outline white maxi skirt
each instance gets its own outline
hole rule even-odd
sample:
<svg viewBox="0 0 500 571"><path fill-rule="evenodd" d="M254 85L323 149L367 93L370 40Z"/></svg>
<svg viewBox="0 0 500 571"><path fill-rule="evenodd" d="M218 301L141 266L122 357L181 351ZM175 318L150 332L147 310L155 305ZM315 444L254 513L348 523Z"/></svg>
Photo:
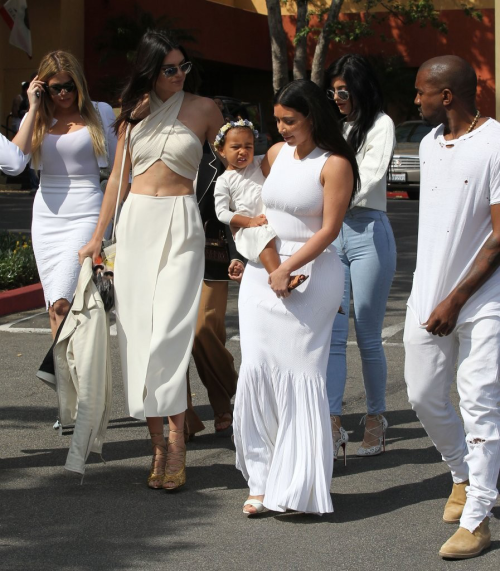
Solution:
<svg viewBox="0 0 500 571"><path fill-rule="evenodd" d="M264 505L270 510L283 512L288 509L319 514L333 511L330 490L333 467L333 448L328 401L326 390L326 371L329 353L332 325L343 296L343 268L336 251L332 248L296 272L310 275L309 279L285 299L278 299L268 284L268 274L261 265L247 263L239 295L239 311L242 358L234 409L234 436L236 448L236 465L247 480L251 495L264 495ZM288 257L281 254L282 262Z"/></svg>
<svg viewBox="0 0 500 571"><path fill-rule="evenodd" d="M130 416L137 418L169 416L184 412L187 407L187 389L186 376L193 342L204 271L204 250L205 238L195 195L159 197L129 193L122 210L117 228L117 244L114 274L117 327L126 400Z"/></svg>
<svg viewBox="0 0 500 571"><path fill-rule="evenodd" d="M100 188L99 175L47 175L42 173L41 181L33 203L32 238L34 253L47 307L60 299L72 300L75 292L81 268L78 258L78 250L88 243L94 231L99 216L103 195Z"/></svg>

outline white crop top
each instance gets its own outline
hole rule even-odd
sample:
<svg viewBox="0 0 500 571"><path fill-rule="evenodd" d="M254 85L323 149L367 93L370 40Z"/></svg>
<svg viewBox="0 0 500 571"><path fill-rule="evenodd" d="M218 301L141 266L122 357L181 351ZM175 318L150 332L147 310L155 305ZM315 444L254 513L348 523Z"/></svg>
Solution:
<svg viewBox="0 0 500 571"><path fill-rule="evenodd" d="M198 136L177 119L184 97L184 92L177 93L164 102L153 91L149 95L149 102L151 113L132 130L130 137L132 168L133 176L137 176L145 172L151 165L160 160L172 171L190 180L195 180L203 152L203 146Z"/></svg>

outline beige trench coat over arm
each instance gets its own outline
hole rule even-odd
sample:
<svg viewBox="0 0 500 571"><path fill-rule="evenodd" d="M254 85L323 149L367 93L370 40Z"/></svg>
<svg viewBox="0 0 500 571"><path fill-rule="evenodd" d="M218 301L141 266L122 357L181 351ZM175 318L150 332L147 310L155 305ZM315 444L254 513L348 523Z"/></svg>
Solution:
<svg viewBox="0 0 500 571"><path fill-rule="evenodd" d="M83 264L73 302L54 349L54 359L60 423L64 425L75 424L74 431L65 467L68 470L84 474L85 470L85 462L90 452L101 453L111 409L112 391L112 383L109 338L109 322L100 296L92 279L92 261L88 257Z"/></svg>

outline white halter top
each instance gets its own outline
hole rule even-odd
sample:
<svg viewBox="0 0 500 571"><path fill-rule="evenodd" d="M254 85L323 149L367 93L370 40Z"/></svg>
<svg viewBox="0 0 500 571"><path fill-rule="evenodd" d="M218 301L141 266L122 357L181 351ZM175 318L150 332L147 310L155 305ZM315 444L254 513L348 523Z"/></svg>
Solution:
<svg viewBox="0 0 500 571"><path fill-rule="evenodd" d="M166 166L179 175L191 180L195 179L203 153L203 147L198 137L182 123L177 119L184 97L183 91L177 93L164 102L152 91L149 95L150 114L137 125L131 132L130 139L133 177L139 175L146 171L155 161L162 160Z"/></svg>

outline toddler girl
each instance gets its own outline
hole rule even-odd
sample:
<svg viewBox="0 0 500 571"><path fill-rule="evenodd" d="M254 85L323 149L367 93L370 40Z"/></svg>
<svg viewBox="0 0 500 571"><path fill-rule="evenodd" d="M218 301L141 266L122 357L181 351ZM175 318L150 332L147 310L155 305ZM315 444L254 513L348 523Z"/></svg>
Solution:
<svg viewBox="0 0 500 571"><path fill-rule="evenodd" d="M281 262L275 246L276 233L267 222L264 205L261 196L262 186L265 180L261 167L264 155L254 157L254 144L257 133L250 121L243 119L227 123L220 129L213 146L227 162L227 170L217 178L214 194L216 215L219 220L237 230L234 236L237 251L250 261L256 263L260 261L269 274L278 268ZM291 277L289 287L290 291L305 281L309 277L301 274Z"/></svg>

